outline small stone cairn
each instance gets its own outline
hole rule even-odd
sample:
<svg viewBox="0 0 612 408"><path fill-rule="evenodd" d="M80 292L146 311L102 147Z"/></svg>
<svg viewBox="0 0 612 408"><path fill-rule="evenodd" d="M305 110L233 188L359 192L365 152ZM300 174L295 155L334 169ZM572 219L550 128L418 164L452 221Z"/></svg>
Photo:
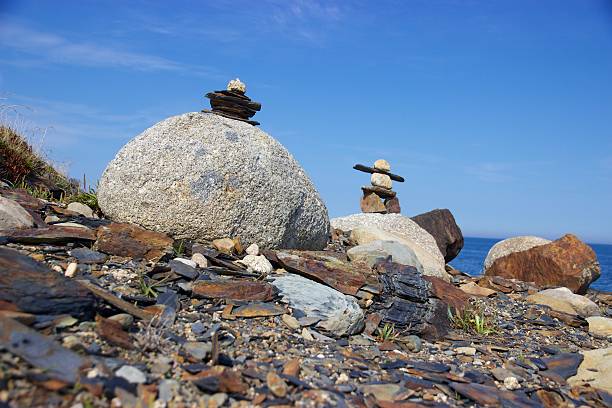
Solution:
<svg viewBox="0 0 612 408"><path fill-rule="evenodd" d="M206 110L202 112L211 112L218 115L237 120L243 121L255 126L260 124L259 122L250 120L256 113L261 110L261 104L253 101L245 95L246 89L246 85L237 78L228 83L226 90L210 92L205 95L210 101L212 111Z"/></svg>
<svg viewBox="0 0 612 408"><path fill-rule="evenodd" d="M373 167L365 166L361 164L356 164L353 168L357 170L371 174L371 186L366 186L362 187L363 195L361 199L360 206L363 213L400 213L401 211L399 200L396 196L396 192L392 191L392 180L400 182L404 182L404 177L390 173L390 165L386 160L380 159L375 162Z"/></svg>

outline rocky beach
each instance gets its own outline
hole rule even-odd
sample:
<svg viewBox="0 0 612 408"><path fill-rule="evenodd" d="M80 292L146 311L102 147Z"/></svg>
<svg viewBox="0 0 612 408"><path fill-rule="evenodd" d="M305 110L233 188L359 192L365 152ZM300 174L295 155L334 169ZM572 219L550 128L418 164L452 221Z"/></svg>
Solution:
<svg viewBox="0 0 612 408"><path fill-rule="evenodd" d="M263 106L246 96L246 85L234 79L225 90L207 93L212 108L166 118L125 144L106 169L91 202L64 200L67 190L42 196L38 190L6 182L0 188L0 407L368 407L607 407L612 405L612 293L591 288L602 272L594 250L570 232L553 240L524 235L496 242L482 263L482 276L471 276L448 265L461 253L465 240L451 209L436 209L419 215L403 215L392 181L403 182L405 178L391 172L393 163L381 158L372 167L358 163L354 169L371 174L371 185L362 187L361 213L330 219L326 206L309 177L287 149L251 119Z"/></svg>

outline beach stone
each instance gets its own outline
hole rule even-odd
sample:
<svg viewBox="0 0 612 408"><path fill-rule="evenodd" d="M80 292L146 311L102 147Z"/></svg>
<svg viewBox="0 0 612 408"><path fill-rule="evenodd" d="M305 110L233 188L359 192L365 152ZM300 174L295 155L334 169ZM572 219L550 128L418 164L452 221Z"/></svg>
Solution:
<svg viewBox="0 0 612 408"><path fill-rule="evenodd" d="M89 218L93 218L94 216L93 210L88 206L84 204L77 202L73 202L69 204L68 203L67 210L72 211Z"/></svg>
<svg viewBox="0 0 612 408"><path fill-rule="evenodd" d="M473 282L468 282L468 283L460 285L459 288L466 293L473 296L483 297L487 297L497 293L496 291L488 288L482 287Z"/></svg>
<svg viewBox="0 0 612 408"><path fill-rule="evenodd" d="M568 378L568 383L572 386L584 385L588 384L592 387L604 390L612 394L612 347L608 348L584 351L580 351L584 358L575 376Z"/></svg>
<svg viewBox="0 0 612 408"><path fill-rule="evenodd" d="M271 273L274 269L272 265L265 256L261 255L247 255L238 263L245 265L249 271L255 272L261 274L266 274Z"/></svg>
<svg viewBox="0 0 612 408"><path fill-rule="evenodd" d="M259 246L255 243L254 243L250 245L245 249L246 254L255 256L259 255Z"/></svg>
<svg viewBox="0 0 612 408"><path fill-rule="evenodd" d="M73 263L68 264L64 273L65 276L69 278L73 278L76 274L78 270L78 264L75 262L71 262Z"/></svg>
<svg viewBox="0 0 612 408"><path fill-rule="evenodd" d="M120 313L107 318L110 320L115 321L121 324L122 328L126 329L130 328L134 321L134 317L131 315L127 313Z"/></svg>
<svg viewBox="0 0 612 408"><path fill-rule="evenodd" d="M128 381L128 382L138 384L142 384L146 382L146 376L142 371L135 367L127 365L123 365L119 370L117 370L115 374L119 377L121 377Z"/></svg>
<svg viewBox="0 0 612 408"><path fill-rule="evenodd" d="M448 263L457 257L464 245L464 239L461 231L455 220L453 214L447 209L436 209L410 218L430 234L435 240L440 251L444 257L446 263Z"/></svg>
<svg viewBox="0 0 612 408"><path fill-rule="evenodd" d="M401 209L399 200L396 196L392 198L388 199L385 202L385 206L389 214L397 214L401 213Z"/></svg>
<svg viewBox="0 0 612 408"><path fill-rule="evenodd" d="M495 260L515 252L524 251L534 247L544 245L550 243L551 241L546 239L534 236L519 236L517 237L509 238L498 242L491 247L484 261L484 270L490 268Z"/></svg>
<svg viewBox="0 0 612 408"><path fill-rule="evenodd" d="M189 266L193 268L195 268L198 266L196 262L192 260L184 258L178 257L174 258L173 260L184 264Z"/></svg>
<svg viewBox="0 0 612 408"><path fill-rule="evenodd" d="M371 176L371 184L374 186L385 188L391 190L392 188L392 181L391 179L388 175L380 173L373 173Z"/></svg>
<svg viewBox="0 0 612 408"><path fill-rule="evenodd" d="M367 213L382 213L386 212L386 208L381 198L375 193L368 193L363 196L360 201L360 208L362 212Z"/></svg>
<svg viewBox="0 0 612 408"><path fill-rule="evenodd" d="M374 168L381 171L390 172L391 168L389 162L383 159L379 159L374 162Z"/></svg>
<svg viewBox="0 0 612 408"><path fill-rule="evenodd" d="M317 191L303 169L284 147L264 131L247 123L208 113L193 112L171 117L151 127L124 146L106 169L99 183L98 198L102 212L115 221L135 223L149 229L167 234L175 238L208 241L229 236L238 237L247 245L254 242L266 248L324 249L330 230L327 210Z"/></svg>
<svg viewBox="0 0 612 408"><path fill-rule="evenodd" d="M191 258L191 262L192 260L198 267L203 268L207 268L208 266L208 261L205 256L200 253L194 253Z"/></svg>
<svg viewBox="0 0 612 408"><path fill-rule="evenodd" d="M7 230L29 228L34 226L34 218L19 204L16 201L0 196L0 231Z"/></svg>
<svg viewBox="0 0 612 408"><path fill-rule="evenodd" d="M390 241L397 242L411 249L422 266L423 275L434 276L450 282L450 276L446 271L443 257L435 245L434 248L436 256L435 256L418 243L408 237L390 232L371 226L365 227L355 226L352 230L350 236L352 240L360 245L368 244L374 241ZM423 234L427 234L434 243L433 238L423 230ZM423 242L426 237L422 237L419 241ZM433 245L430 241L429 245Z"/></svg>
<svg viewBox="0 0 612 408"><path fill-rule="evenodd" d="M346 252L351 261L363 260L371 267L382 258L383 260L390 256L392 257L392 261L401 264L414 266L421 273L423 273L423 267L412 249L407 246L395 241L384 241L378 240L351 248Z"/></svg>
<svg viewBox="0 0 612 408"><path fill-rule="evenodd" d="M574 315L578 315L584 317L596 316L600 315L600 310L596 303L584 296L573 293L569 288L561 287L562 288L547 289L528 296L527 300L532 303L546 305L558 311Z"/></svg>
<svg viewBox="0 0 612 408"><path fill-rule="evenodd" d="M107 262L108 256L102 253L92 250L88 248L77 248L70 251L70 255L76 258L79 263L88 264L95 264Z"/></svg>
<svg viewBox="0 0 612 408"><path fill-rule="evenodd" d="M331 334L338 337L358 333L364 326L364 315L355 298L351 296L342 294L334 289L292 273L274 278L271 283L278 289L283 301L289 304L291 308L299 310L304 313L307 317L320 319L316 327L327 331Z"/></svg>
<svg viewBox="0 0 612 408"><path fill-rule="evenodd" d="M106 226L101 226L97 231L97 239L94 245L95 250L112 255L135 258L135 259L158 260L164 255L171 250L173 240L164 234L144 229L132 224L116 223L112 223Z"/></svg>
<svg viewBox="0 0 612 408"><path fill-rule="evenodd" d="M514 252L496 259L485 271L485 275L518 279L525 282L534 282L537 287L565 286L575 293L584 294L592 282L599 278L601 271L596 255L592 248L581 241L574 235L568 234L548 244L536 246L519 252Z"/></svg>
<svg viewBox="0 0 612 408"><path fill-rule="evenodd" d="M227 254L231 254L236 252L236 242L233 240L229 238L219 238L221 239L216 239L212 241L212 244L214 248L223 253Z"/></svg>
<svg viewBox="0 0 612 408"><path fill-rule="evenodd" d="M589 325L589 333L600 336L612 336L612 319L607 317L595 316L591 316L586 318Z"/></svg>

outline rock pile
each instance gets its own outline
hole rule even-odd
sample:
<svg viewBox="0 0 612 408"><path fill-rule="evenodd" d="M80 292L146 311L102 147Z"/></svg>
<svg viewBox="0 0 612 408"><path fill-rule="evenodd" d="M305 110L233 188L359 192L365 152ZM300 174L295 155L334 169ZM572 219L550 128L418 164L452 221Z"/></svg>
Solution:
<svg viewBox="0 0 612 408"><path fill-rule="evenodd" d="M353 168L357 170L372 174L371 177L371 186L366 186L362 187L363 195L360 204L362 212L367 213L400 213L401 211L399 200L392 188L392 180L400 182L404 182L403 177L390 173L390 165L386 160L380 159L375 162L373 167L368 167L357 163Z"/></svg>
<svg viewBox="0 0 612 408"><path fill-rule="evenodd" d="M261 110L261 104L253 101L245 95L246 89L246 85L237 78L228 83L227 90L216 91L208 93L205 96L210 99L212 113L233 119L243 121L252 125L258 125L261 123L249 119ZM210 112L205 109L204 112Z"/></svg>

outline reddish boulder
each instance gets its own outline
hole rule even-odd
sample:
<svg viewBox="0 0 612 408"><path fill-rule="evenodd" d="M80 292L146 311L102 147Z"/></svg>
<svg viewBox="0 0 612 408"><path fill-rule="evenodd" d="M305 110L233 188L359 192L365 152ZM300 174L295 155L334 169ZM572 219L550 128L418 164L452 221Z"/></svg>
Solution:
<svg viewBox="0 0 612 408"><path fill-rule="evenodd" d="M446 264L454 259L459 253L463 247L464 243L464 239L461 231L457 224L453 215L448 209L436 209L410 218L422 228L431 234L435 240L439 249L444 257Z"/></svg>
<svg viewBox="0 0 612 408"><path fill-rule="evenodd" d="M497 259L484 273L488 276L500 276L505 278L516 279L526 282L533 282L540 287L556 287L563 286L569 288L575 293L584 294L591 283L600 277L600 266L593 250L574 235L568 234L548 244L534 247L525 251L515 252Z"/></svg>

